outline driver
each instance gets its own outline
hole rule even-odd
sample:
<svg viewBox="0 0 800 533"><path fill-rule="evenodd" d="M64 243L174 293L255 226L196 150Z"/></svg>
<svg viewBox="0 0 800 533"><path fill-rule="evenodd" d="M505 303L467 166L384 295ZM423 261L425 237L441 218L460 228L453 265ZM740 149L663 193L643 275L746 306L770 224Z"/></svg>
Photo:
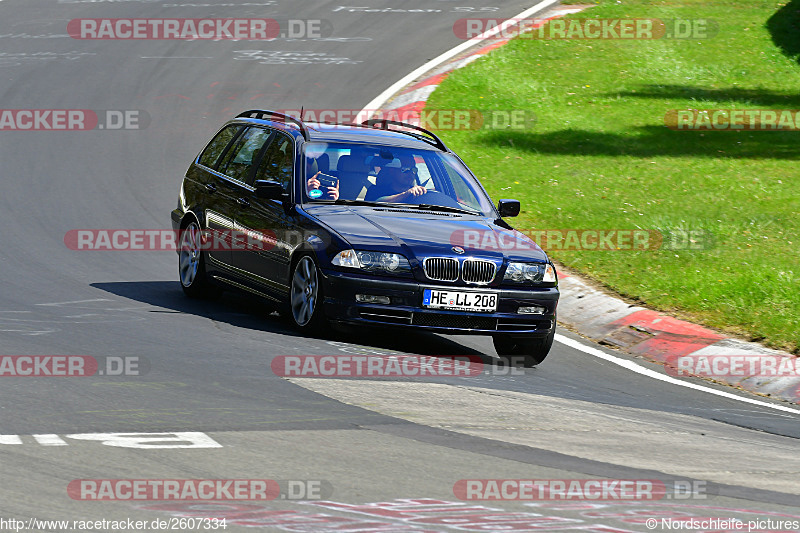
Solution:
<svg viewBox="0 0 800 533"><path fill-rule="evenodd" d="M369 189L365 197L365 201L376 201L394 203L402 203L407 201L411 198L426 194L429 190L416 183L417 169L413 157L403 157L399 159L396 158L382 167L376 178L376 185Z"/></svg>

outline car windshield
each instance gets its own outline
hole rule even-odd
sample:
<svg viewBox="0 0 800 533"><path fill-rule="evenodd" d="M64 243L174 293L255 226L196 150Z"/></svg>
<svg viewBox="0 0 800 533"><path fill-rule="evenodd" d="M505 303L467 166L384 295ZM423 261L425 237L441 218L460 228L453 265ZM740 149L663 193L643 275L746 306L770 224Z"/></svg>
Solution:
<svg viewBox="0 0 800 533"><path fill-rule="evenodd" d="M464 166L459 159L451 154L432 150L357 144L314 142L305 145L304 201L309 202L324 202L390 204L408 205L421 209L471 213L494 217L494 209L490 200L478 182Z"/></svg>

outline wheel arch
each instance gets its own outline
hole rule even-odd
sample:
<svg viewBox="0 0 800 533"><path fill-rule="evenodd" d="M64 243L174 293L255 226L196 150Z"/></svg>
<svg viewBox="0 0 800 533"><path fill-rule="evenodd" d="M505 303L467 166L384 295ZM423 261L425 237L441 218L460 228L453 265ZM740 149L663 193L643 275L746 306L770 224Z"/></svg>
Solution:
<svg viewBox="0 0 800 533"><path fill-rule="evenodd" d="M197 222L198 226L203 230L203 223L195 212L191 210L188 210L181 219L180 224L180 229L185 229L192 221Z"/></svg>

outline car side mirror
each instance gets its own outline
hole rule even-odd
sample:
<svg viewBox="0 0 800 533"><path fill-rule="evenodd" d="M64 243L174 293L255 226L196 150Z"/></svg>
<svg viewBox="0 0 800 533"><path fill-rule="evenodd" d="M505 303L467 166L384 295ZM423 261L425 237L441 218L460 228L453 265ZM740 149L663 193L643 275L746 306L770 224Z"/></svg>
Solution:
<svg viewBox="0 0 800 533"><path fill-rule="evenodd" d="M259 198L267 199L284 200L285 198L285 192L282 184L278 182L269 180L256 180L254 184L255 190L255 195Z"/></svg>
<svg viewBox="0 0 800 533"><path fill-rule="evenodd" d="M519 200L507 199L501 199L498 203L498 210L501 217L514 217L519 215L521 206Z"/></svg>

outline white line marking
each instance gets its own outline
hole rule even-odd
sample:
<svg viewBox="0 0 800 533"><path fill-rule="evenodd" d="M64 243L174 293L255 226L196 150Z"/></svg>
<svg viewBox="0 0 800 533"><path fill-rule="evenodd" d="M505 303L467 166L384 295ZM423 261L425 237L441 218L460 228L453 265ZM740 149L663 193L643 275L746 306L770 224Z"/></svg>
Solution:
<svg viewBox="0 0 800 533"><path fill-rule="evenodd" d="M40 444L46 446L68 446L67 442L62 439L56 434L36 434L31 436Z"/></svg>
<svg viewBox="0 0 800 533"><path fill-rule="evenodd" d="M204 433L200 432L173 432L171 433L97 433L64 435L65 438L89 441L98 441L105 446L144 449L172 449L223 448L220 444ZM70 444L57 434L35 434L30 436L41 446L66 446ZM23 441L20 435L0 434L0 445L22 445Z"/></svg>
<svg viewBox="0 0 800 533"><path fill-rule="evenodd" d="M33 336L37 335L41 335L53 333L59 330L54 329L46 330L36 330L34 331L22 329L0 329L0 332L11 332L20 333Z"/></svg>
<svg viewBox="0 0 800 533"><path fill-rule="evenodd" d="M142 56L141 59L213 59L213 57L209 56Z"/></svg>
<svg viewBox="0 0 800 533"><path fill-rule="evenodd" d="M562 344L617 365L639 374L672 384L746 403L800 415L800 410L789 407L740 396L700 385L680 380L643 367L632 361L619 358L564 336L556 334L554 339Z"/></svg>
<svg viewBox="0 0 800 533"><path fill-rule="evenodd" d="M173 432L171 433L97 433L73 434L64 436L70 439L99 441L105 445L115 447L146 449L182 449L205 448L219 448L223 446L204 433L200 432Z"/></svg>
<svg viewBox="0 0 800 533"><path fill-rule="evenodd" d="M101 302L110 302L113 300L102 298L97 298L99 299L94 299L80 300L60 302L46 303L34 304L40 306L58 306L70 304L84 303Z"/></svg>
<svg viewBox="0 0 800 533"><path fill-rule="evenodd" d="M423 74L466 50L504 30L515 23L514 19L525 18L558 2L560 0L545 0L505 21L504 23L489 30L474 38L468 40L422 65L405 76L392 85L366 105L359 115L366 113L367 119L371 118L375 110L379 109L388 99L405 86Z"/></svg>

